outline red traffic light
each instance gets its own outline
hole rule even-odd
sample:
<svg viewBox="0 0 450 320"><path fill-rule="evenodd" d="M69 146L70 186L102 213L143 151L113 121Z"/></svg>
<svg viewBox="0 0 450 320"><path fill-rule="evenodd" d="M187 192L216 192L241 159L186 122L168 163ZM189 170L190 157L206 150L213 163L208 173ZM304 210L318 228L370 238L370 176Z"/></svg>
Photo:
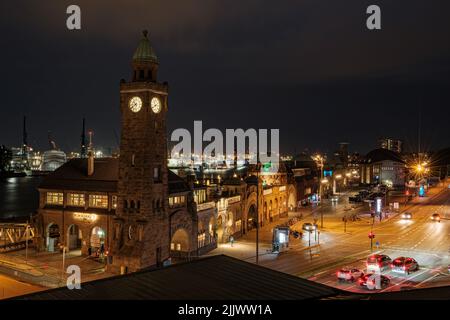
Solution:
<svg viewBox="0 0 450 320"><path fill-rule="evenodd" d="M372 239L375 238L375 234L372 232L371 231L368 235L368 237Z"/></svg>

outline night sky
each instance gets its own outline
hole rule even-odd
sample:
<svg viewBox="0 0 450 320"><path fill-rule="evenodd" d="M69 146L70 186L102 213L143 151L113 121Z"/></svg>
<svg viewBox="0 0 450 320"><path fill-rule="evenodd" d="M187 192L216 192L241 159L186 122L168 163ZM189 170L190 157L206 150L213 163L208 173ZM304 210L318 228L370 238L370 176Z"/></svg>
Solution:
<svg viewBox="0 0 450 320"><path fill-rule="evenodd" d="M83 115L87 120L87 127L95 131L94 144L106 147L117 148L114 130L120 136L119 83L121 78L129 79L131 75L131 58L144 29L148 29L152 43L160 62L159 81L169 81L169 132L180 127L192 129L194 120L203 120L204 128L280 128L281 152L299 152L305 149L331 151L342 141L351 142L350 150L364 153L376 147L377 137L386 136L404 139L407 148L417 149L418 122L421 117L423 149L436 149L450 146L450 18L450 2L446 0L397 0L381 1L377 0L215 1L153 1L145 0L103 1L5 0L0 3L1 60L0 144L19 145L21 141L21 123L23 114L28 116L29 143L36 148L48 149L47 134L50 130L57 146L66 151L78 150ZM70 32L66 27L66 7L71 4L80 5L82 12L82 30ZM366 7L371 4L380 5L382 12L382 30L370 31L366 28Z"/></svg>

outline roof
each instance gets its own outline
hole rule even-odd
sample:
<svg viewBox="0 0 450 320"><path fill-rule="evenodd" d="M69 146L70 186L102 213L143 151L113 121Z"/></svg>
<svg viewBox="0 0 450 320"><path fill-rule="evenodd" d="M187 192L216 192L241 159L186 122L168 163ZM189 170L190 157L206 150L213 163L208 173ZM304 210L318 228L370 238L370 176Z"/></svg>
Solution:
<svg viewBox="0 0 450 320"><path fill-rule="evenodd" d="M94 173L90 176L87 175L87 158L76 158L70 160L44 178L39 187L43 189L68 190L73 190L99 192L108 192L117 193L118 174L119 158L98 158L94 159ZM168 177L169 193L176 193L189 191L189 187L183 179L168 169Z"/></svg>
<svg viewBox="0 0 450 320"><path fill-rule="evenodd" d="M137 47L133 56L133 61L144 62L152 62L157 63L157 57L153 49L147 36L148 35L148 31L144 30L143 32L143 36L139 42L138 47Z"/></svg>
<svg viewBox="0 0 450 320"><path fill-rule="evenodd" d="M365 162L370 163L372 163L384 161L392 161L396 162L405 163L406 162L402 159L400 154L396 152L386 149L380 148L371 151L367 154L365 158Z"/></svg>
<svg viewBox="0 0 450 320"><path fill-rule="evenodd" d="M173 194L176 193L191 191L188 185L185 180L177 175L172 171L169 168L168 173L168 179L169 193Z"/></svg>
<svg viewBox="0 0 450 320"><path fill-rule="evenodd" d="M333 288L291 275L246 262L224 255L217 255L167 267L155 270L141 271L136 273L83 283L80 290L70 290L65 287L39 292L15 298L29 300L66 300L105 299L112 300L117 299L132 300L227 300L307 300L322 299L337 296L344 292Z"/></svg>
<svg viewBox="0 0 450 320"><path fill-rule="evenodd" d="M118 168L119 159L115 158L100 158L94 159L94 172L91 176L87 175L87 163L88 159L84 158L76 158L70 160L44 178L39 187L45 189L65 189L85 191L112 192L117 192Z"/></svg>
<svg viewBox="0 0 450 320"><path fill-rule="evenodd" d="M416 289L410 289L392 292L386 292L373 294L366 296L370 300L449 300L450 294L450 286L445 286L441 287L424 288Z"/></svg>

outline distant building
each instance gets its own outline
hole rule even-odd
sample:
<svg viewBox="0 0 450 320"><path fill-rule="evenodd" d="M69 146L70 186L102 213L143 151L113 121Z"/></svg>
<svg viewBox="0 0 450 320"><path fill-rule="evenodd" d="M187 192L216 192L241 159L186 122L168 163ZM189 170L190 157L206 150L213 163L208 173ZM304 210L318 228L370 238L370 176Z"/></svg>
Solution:
<svg viewBox="0 0 450 320"><path fill-rule="evenodd" d="M402 153L402 146L403 142L401 140L388 138L383 138L379 139L379 148L385 149L399 153Z"/></svg>
<svg viewBox="0 0 450 320"><path fill-rule="evenodd" d="M401 157L399 153L385 149L379 148L381 149L376 149L368 153L365 157L360 166L361 183L370 184L383 184L392 187L402 187L405 185L406 177L406 166L405 162Z"/></svg>
<svg viewBox="0 0 450 320"><path fill-rule="evenodd" d="M42 158L42 163L41 170L44 171L53 171L57 169L64 164L67 160L66 154L62 151L58 150L48 150L43 153Z"/></svg>

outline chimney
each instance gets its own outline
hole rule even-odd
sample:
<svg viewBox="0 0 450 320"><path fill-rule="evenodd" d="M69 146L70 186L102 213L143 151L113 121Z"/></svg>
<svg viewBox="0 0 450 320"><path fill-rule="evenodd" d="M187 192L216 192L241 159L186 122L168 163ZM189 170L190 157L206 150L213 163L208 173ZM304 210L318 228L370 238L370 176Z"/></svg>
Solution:
<svg viewBox="0 0 450 320"><path fill-rule="evenodd" d="M92 176L94 173L94 155L92 151L91 150L88 154L88 176Z"/></svg>

